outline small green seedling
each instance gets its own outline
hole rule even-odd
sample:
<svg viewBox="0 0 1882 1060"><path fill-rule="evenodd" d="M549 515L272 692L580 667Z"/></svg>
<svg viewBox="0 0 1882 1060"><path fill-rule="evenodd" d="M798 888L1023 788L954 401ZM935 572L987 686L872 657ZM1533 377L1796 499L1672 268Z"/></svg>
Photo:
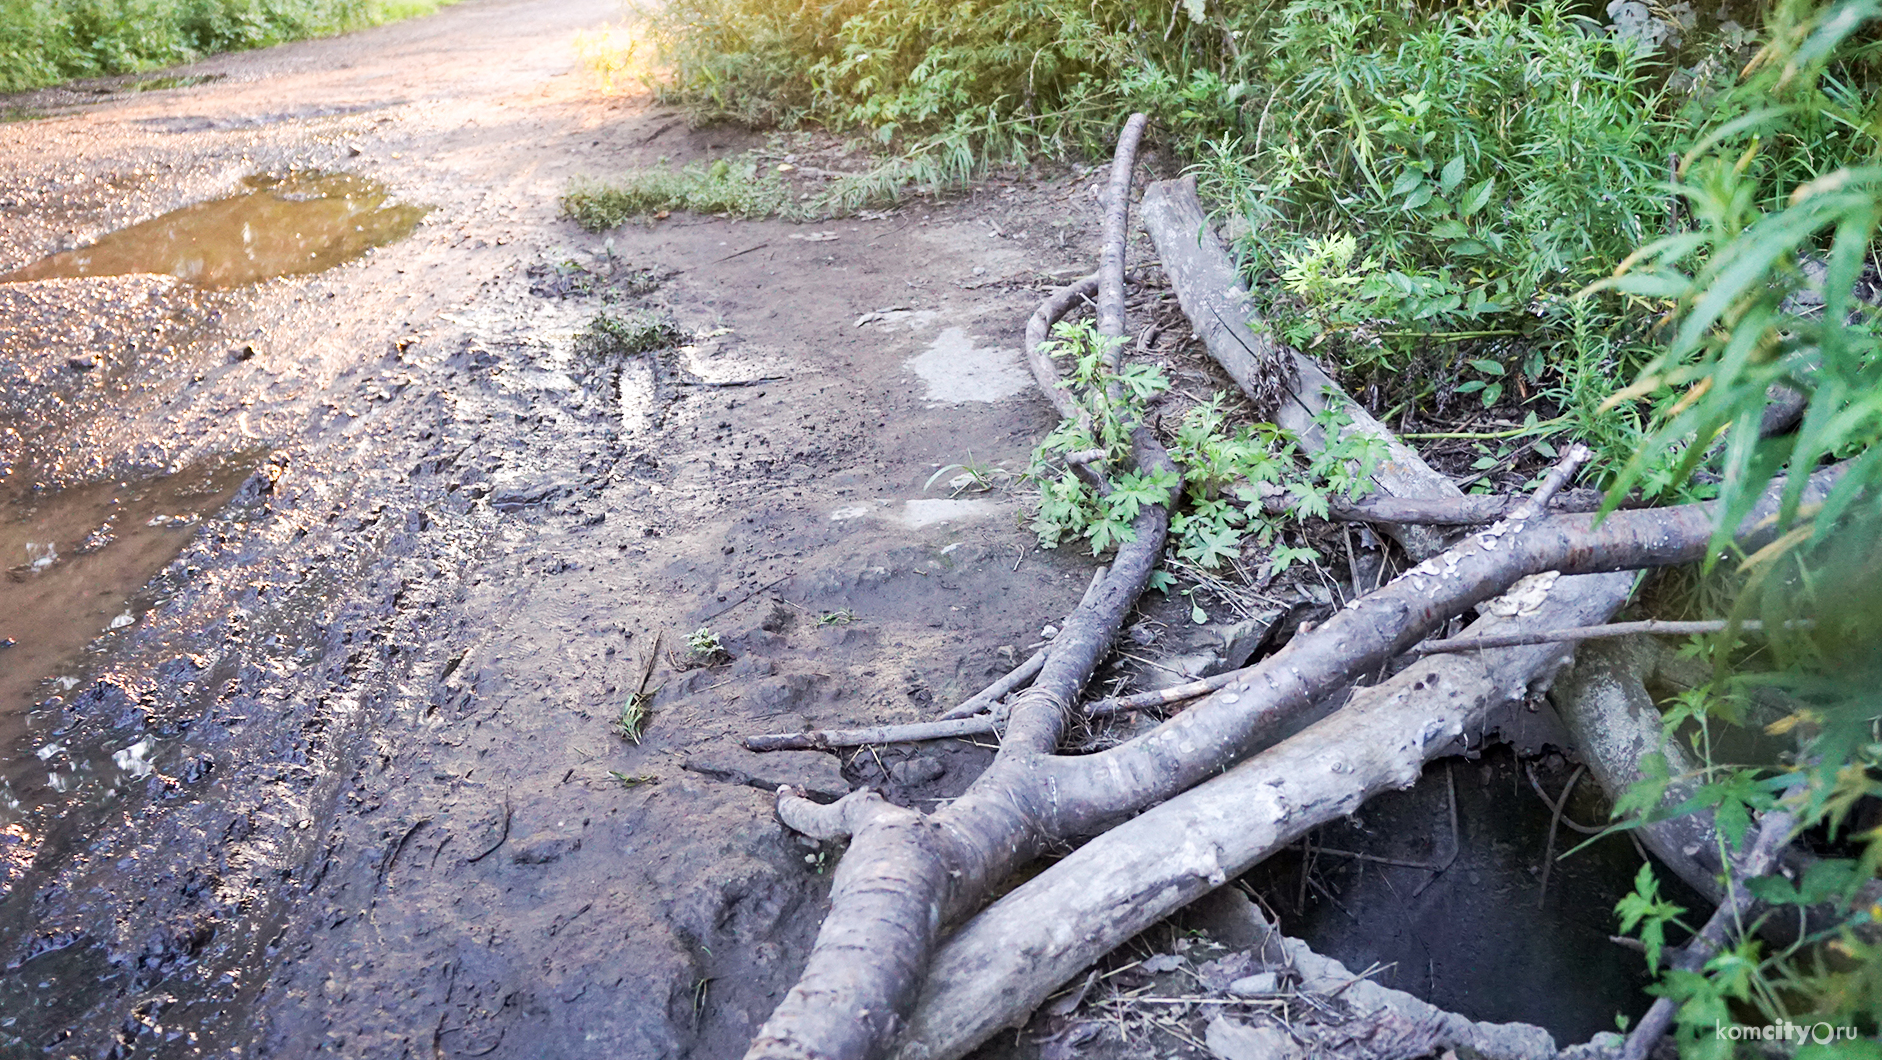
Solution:
<svg viewBox="0 0 1882 1060"><path fill-rule="evenodd" d="M688 637L688 645L693 655L707 659L712 659L726 654L721 636L709 627L703 625Z"/></svg>
<svg viewBox="0 0 1882 1060"><path fill-rule="evenodd" d="M617 719L617 729L624 738L638 744L648 717L647 702L648 697L638 691L628 696Z"/></svg>
<svg viewBox="0 0 1882 1060"><path fill-rule="evenodd" d="M817 623L824 626L841 625L849 625L857 619L853 610L846 608L837 610L822 612L817 619Z"/></svg>

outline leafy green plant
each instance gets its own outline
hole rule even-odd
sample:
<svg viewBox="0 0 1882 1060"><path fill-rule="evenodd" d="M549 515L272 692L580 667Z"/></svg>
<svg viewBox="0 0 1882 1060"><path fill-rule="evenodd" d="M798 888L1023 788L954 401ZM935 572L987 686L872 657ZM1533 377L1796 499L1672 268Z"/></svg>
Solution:
<svg viewBox="0 0 1882 1060"><path fill-rule="evenodd" d="M1331 441L1301 468L1295 441L1277 426L1259 423L1230 430L1219 396L1186 412L1167 445L1181 482L1167 472L1127 472L1110 475L1110 490L1102 495L1063 463L1069 456L1100 466L1123 466L1129 455L1131 430L1143 419L1146 402L1169 387L1161 372L1149 366L1127 365L1114 374L1106 365L1115 341L1099 336L1088 322L1059 324L1049 356L1070 361L1063 385L1076 395L1081 417L1064 423L1037 447L1031 476L1040 486L1039 509L1031 527L1048 549L1075 535L1089 541L1094 554L1135 539L1132 522L1144 506L1163 503L1180 484L1182 503L1169 522L1174 556L1209 570L1237 561L1250 533L1269 546L1277 523L1266 512L1269 493L1291 497L1290 512L1295 518L1327 517L1332 498L1357 499L1369 488L1371 475L1384 455L1383 443L1371 436L1345 430L1351 419L1335 402L1315 419ZM1313 549L1281 545L1272 558L1276 572L1297 561L1319 559Z"/></svg>
<svg viewBox="0 0 1882 1060"><path fill-rule="evenodd" d="M684 340L685 334L671 319L661 314L647 311L637 311L624 315L600 313L593 317L576 341L577 348L593 356L628 356L673 346Z"/></svg>
<svg viewBox="0 0 1882 1060"><path fill-rule="evenodd" d="M692 654L698 657L709 659L724 655L725 651L721 636L709 627L702 626L688 636L687 643Z"/></svg>
<svg viewBox="0 0 1882 1060"><path fill-rule="evenodd" d="M648 718L652 697L643 691L636 691L627 697L616 720L616 729L623 738L638 744Z"/></svg>
<svg viewBox="0 0 1882 1060"><path fill-rule="evenodd" d="M1781 907L1831 903L1841 915L1790 945L1768 949L1749 934L1698 969L1667 971L1657 990L1679 1001L1682 1051L1699 1057L1730 1054L1709 1030L1738 1005L1770 1018L1873 1027L1882 1019L1882 952L1872 940L1882 910L1852 901L1882 865L1882 829L1853 830L1854 810L1882 793L1882 744L1875 739L1882 666L1882 570L1874 545L1882 530L1882 353L1876 309L1854 298L1861 274L1876 267L1882 213L1882 52L1874 32L1882 10L1873 0L1787 0L1773 8L1760 52L1713 100L1715 116L1679 160L1677 184L1691 227L1644 244L1590 291L1621 295L1663 322L1664 344L1631 385L1605 404L1644 423L1639 454L1622 465L1608 504L1632 486L1663 494L1702 480L1720 499L1710 568L1726 556L1738 561L1714 576L1733 590L1721 609L1765 620L1759 644L1729 631L1705 647L1715 669L1712 686L1676 700L1666 714L1668 727L1689 726L1705 770L1698 778L1669 778L1665 761L1648 761L1646 780L1618 802L1622 812L1648 813L1675 781L1696 782L1676 812L1710 809L1727 843L1741 843L1751 815L1783 797L1829 854L1801 881L1772 877L1748 883L1758 896ZM1792 764L1752 768L1714 762L1710 728L1746 721L1745 698L1760 688L1782 691L1793 710L1767 731L1798 740ZM1748 557L1726 547L1757 497L1783 475L1782 504L1769 523L1777 539ZM1804 407L1796 430L1766 437L1761 424L1773 384L1802 394ZM1803 503L1809 473L1829 461L1843 461L1844 474L1819 504Z"/></svg>
<svg viewBox="0 0 1882 1060"><path fill-rule="evenodd" d="M936 483L945 479L952 495L957 496L964 492L988 492L1003 488L1011 483L1015 477L1013 473L1003 468L973 461L970 454L969 462L946 465L938 469L924 484L924 490L932 489Z"/></svg>

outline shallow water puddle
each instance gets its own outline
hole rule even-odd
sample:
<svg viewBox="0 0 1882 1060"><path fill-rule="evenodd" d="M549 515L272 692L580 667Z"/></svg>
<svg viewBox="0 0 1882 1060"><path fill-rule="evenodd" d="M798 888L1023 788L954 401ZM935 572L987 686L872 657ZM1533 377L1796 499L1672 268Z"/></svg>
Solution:
<svg viewBox="0 0 1882 1060"><path fill-rule="evenodd" d="M927 383L927 400L953 403L976 402L994 402L1025 391L1033 385L1031 375L1021 363L1017 351L1005 348L976 347L963 328L951 327L941 331L926 351L908 361L908 366Z"/></svg>
<svg viewBox="0 0 1882 1060"><path fill-rule="evenodd" d="M0 282L147 273L171 275L202 287L227 288L274 277L320 272L407 237L430 208L388 203L389 191L377 181L346 173L297 172L282 176L259 174L243 179L249 190L231 196L195 204L106 235L91 246L65 251L0 276Z"/></svg>
<svg viewBox="0 0 1882 1060"><path fill-rule="evenodd" d="M17 739L45 678L54 676L100 634L133 626L140 618L136 593L180 552L205 516L220 510L258 462L258 454L245 454L188 467L176 474L130 483L113 482L72 488L47 496L22 498L0 509L0 645L0 704L0 748Z"/></svg>

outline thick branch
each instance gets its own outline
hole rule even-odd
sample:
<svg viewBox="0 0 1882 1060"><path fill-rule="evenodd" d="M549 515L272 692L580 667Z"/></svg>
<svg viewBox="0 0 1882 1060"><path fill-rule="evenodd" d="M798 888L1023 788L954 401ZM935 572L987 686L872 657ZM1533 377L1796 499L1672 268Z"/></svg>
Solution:
<svg viewBox="0 0 1882 1060"><path fill-rule="evenodd" d="M1052 990L1101 955L1320 824L1348 815L1373 794L1413 783L1428 759L1454 750L1486 710L1563 661L1562 648L1545 646L1424 660L1380 686L1360 689L1342 709L1237 767L1102 834L959 929L938 955L895 1060L953 1060L1005 1026L1018 1025ZM1567 613L1599 618L1614 608L1631 580L1627 575L1603 575L1556 589L1577 599ZM1503 620L1516 629L1531 619Z"/></svg>
<svg viewBox="0 0 1882 1060"><path fill-rule="evenodd" d="M1524 501L1525 497L1484 495L1434 499L1373 496L1355 502L1331 501L1329 514L1335 519L1386 524L1411 524L1457 526L1485 525L1507 517ZM1598 511L1603 501L1602 492L1590 489L1574 489L1557 496L1548 508L1551 514L1581 513ZM1285 500L1279 507L1285 511Z"/></svg>
<svg viewBox="0 0 1882 1060"><path fill-rule="evenodd" d="M1585 514L1544 517L1526 524L1507 522L1467 537L1449 552L1420 564L1379 590L1354 601L1323 624L1258 665L1238 672L1240 678L1138 739L1093 755L1049 764L1061 797L1051 829L1059 835L1089 834L1124 812L1174 796L1245 754L1281 721L1347 682L1351 674L1373 670L1414 645L1441 622L1503 592L1521 578L1553 569L1571 575L1690 563L1704 557L1716 512L1714 503L1614 513L1598 526ZM1769 491L1740 529L1739 540L1751 549L1772 537L1778 493ZM1806 494L1819 499L1843 473L1841 465L1813 475Z"/></svg>
<svg viewBox="0 0 1882 1060"><path fill-rule="evenodd" d="M1124 277L1125 247L1128 231L1129 194L1136 155L1147 121L1147 115L1136 113L1129 117L1119 137L1109 177L1104 208L1097 305L1097 326L1100 334L1115 338L1124 336ZM1120 342L1109 354L1109 369L1114 376L1119 370L1122 347Z"/></svg>
<svg viewBox="0 0 1882 1060"><path fill-rule="evenodd" d="M1325 440L1312 418L1327 406L1326 390L1337 386L1312 360L1277 343L1251 311L1248 292L1226 252L1213 233L1197 197L1193 178L1151 184L1141 205L1142 220L1158 250L1165 271L1194 330L1212 356L1258 407L1276 405L1274 422L1294 433L1310 452L1324 448ZM1463 496L1454 483L1428 468L1420 458L1356 403L1341 395L1336 399L1354 421L1346 430L1371 435L1386 443L1388 454L1373 476L1382 495L1392 498L1445 499ZM1443 535L1419 526L1399 525L1387 531L1417 560L1443 550Z"/></svg>

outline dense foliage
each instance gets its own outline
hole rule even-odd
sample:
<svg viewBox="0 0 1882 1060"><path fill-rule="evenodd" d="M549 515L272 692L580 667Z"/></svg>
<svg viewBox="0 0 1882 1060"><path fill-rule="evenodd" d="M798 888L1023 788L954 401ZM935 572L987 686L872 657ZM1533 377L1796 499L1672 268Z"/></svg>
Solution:
<svg viewBox="0 0 1882 1060"><path fill-rule="evenodd" d="M192 61L208 54L262 47L294 39L327 35L424 13L442 6L441 0L0 0L0 91L17 91L79 77L126 73Z"/></svg>

